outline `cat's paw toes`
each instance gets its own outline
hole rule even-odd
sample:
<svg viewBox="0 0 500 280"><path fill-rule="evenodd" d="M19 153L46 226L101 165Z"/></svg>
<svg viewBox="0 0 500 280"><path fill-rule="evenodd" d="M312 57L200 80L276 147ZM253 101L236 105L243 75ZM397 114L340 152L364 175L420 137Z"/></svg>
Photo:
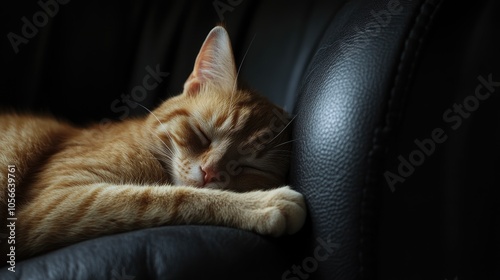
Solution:
<svg viewBox="0 0 500 280"><path fill-rule="evenodd" d="M263 202L265 203L264 214L262 217L263 221L263 233L275 236L280 236L284 234L291 234L295 233L301 229L306 219L306 207L303 195L287 187L282 187L270 191Z"/></svg>

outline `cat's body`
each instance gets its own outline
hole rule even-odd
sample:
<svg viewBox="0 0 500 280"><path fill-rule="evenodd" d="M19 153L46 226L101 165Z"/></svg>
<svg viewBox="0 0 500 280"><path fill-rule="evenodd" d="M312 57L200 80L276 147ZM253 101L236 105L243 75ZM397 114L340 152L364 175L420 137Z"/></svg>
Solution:
<svg viewBox="0 0 500 280"><path fill-rule="evenodd" d="M305 220L305 205L301 195L287 187L282 187L286 177L290 147L288 124L283 111L255 93L236 88L236 72L227 34L223 28L217 26L208 36L198 56L193 73L186 82L183 94L170 99L145 117L129 120L104 127L97 125L86 128L78 128L51 118L11 114L0 115L0 182L2 190L0 194L0 212L3 223L9 217L15 217L15 244L0 243L3 257L13 245L19 259L84 240L108 234L156 226L182 224L205 224L229 226L277 236L298 231ZM15 188L15 216L8 214L8 200L12 195ZM7 189L9 176L13 179L14 188ZM9 235L9 229L3 227L0 232Z"/></svg>

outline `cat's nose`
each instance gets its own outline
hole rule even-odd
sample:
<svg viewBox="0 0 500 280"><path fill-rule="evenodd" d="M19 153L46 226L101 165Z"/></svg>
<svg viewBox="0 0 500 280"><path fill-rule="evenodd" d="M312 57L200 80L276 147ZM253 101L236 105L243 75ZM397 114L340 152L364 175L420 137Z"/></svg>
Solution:
<svg viewBox="0 0 500 280"><path fill-rule="evenodd" d="M208 167L200 167L203 174L204 182L204 186L211 182L213 182L217 180L218 178L218 173L214 168Z"/></svg>

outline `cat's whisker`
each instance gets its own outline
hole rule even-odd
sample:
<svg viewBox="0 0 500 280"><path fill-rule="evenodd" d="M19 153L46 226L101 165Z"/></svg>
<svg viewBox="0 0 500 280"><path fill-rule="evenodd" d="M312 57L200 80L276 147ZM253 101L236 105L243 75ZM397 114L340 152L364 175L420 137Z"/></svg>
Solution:
<svg viewBox="0 0 500 280"><path fill-rule="evenodd" d="M269 141L270 142L274 141L274 140L282 134L285 130L293 121L298 115L298 114L294 116L285 126L278 134Z"/></svg>
<svg viewBox="0 0 500 280"><path fill-rule="evenodd" d="M157 122L158 121L160 125L164 125L163 124L155 114L150 110L146 107L139 103L135 101L131 100L133 102L141 107L147 111L156 118Z"/></svg>
<svg viewBox="0 0 500 280"><path fill-rule="evenodd" d="M171 155L173 155L173 151L171 149L158 135L154 134L156 138L157 137L158 138L165 148L169 151Z"/></svg>
<svg viewBox="0 0 500 280"><path fill-rule="evenodd" d="M270 151L270 153L279 152L290 153L291 155L292 151L290 150L274 150Z"/></svg>
<svg viewBox="0 0 500 280"><path fill-rule="evenodd" d="M268 153L271 155L291 155L292 153L291 151L287 150L275 150L277 151L272 151Z"/></svg>
<svg viewBox="0 0 500 280"><path fill-rule="evenodd" d="M165 153L163 149L158 149L158 153L160 154L170 162L174 159L172 158L173 152L169 146L150 128L150 132L155 136L170 153L170 154ZM155 114L149 109L141 104L137 102L132 100L132 102L133 102L150 113L152 115L153 115L160 125L164 125L163 124ZM162 161L167 164L169 163L163 159L159 159ZM166 130L167 135L170 137L170 132ZM171 173L171 170L167 170L168 173ZM159 160L158 158L154 157L154 159ZM168 175L172 176L172 173Z"/></svg>
<svg viewBox="0 0 500 280"><path fill-rule="evenodd" d="M135 101L132 101L147 111L152 115L153 115L158 122L159 124L163 126L163 124L155 114L150 110L146 107L139 103ZM157 135L152 131L155 136L162 142L166 149L167 148L171 154L173 154L173 153L169 146ZM167 131L166 132L170 139L170 133L171 132Z"/></svg>
<svg viewBox="0 0 500 280"><path fill-rule="evenodd" d="M164 162L166 161L162 159L157 157L151 156L153 157L148 157L149 159L153 159L158 161L162 161ZM162 154L162 156L165 156L166 160L172 161L170 160L172 160L171 157L166 154Z"/></svg>
<svg viewBox="0 0 500 280"><path fill-rule="evenodd" d="M290 140L279 144L273 147L273 149L283 145L285 145L296 141L298 139L292 139L294 140Z"/></svg>
<svg viewBox="0 0 500 280"><path fill-rule="evenodd" d="M163 151L159 152L166 157L155 158L155 159L164 163L166 167L167 166L170 166L173 160L172 158ZM163 168L163 169L170 178L173 178L174 174L173 170L168 168Z"/></svg>
<svg viewBox="0 0 500 280"><path fill-rule="evenodd" d="M256 34L255 34L250 42L248 47L244 54L244 55L240 64L237 71L233 86L232 95L231 94L230 104L233 104L233 95L235 94L237 87L237 83L240 72L243 64L250 49L253 43L255 38L256 38Z"/></svg>
<svg viewBox="0 0 500 280"><path fill-rule="evenodd" d="M276 159L282 160L281 159L285 160L289 160L292 156L291 154L284 154L282 155L277 155L273 157Z"/></svg>

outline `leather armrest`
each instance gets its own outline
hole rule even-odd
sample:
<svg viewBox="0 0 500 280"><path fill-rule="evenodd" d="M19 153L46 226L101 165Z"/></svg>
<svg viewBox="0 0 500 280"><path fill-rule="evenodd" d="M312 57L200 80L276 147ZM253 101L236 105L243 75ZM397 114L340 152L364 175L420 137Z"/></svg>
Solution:
<svg viewBox="0 0 500 280"><path fill-rule="evenodd" d="M210 226L168 226L130 232L93 239L79 243L36 257L17 263L15 268L17 273L10 272L5 269L0 270L0 279L137 279L245 279L280 279L283 272L287 269L285 265L286 256L271 240L250 232L229 228Z"/></svg>

